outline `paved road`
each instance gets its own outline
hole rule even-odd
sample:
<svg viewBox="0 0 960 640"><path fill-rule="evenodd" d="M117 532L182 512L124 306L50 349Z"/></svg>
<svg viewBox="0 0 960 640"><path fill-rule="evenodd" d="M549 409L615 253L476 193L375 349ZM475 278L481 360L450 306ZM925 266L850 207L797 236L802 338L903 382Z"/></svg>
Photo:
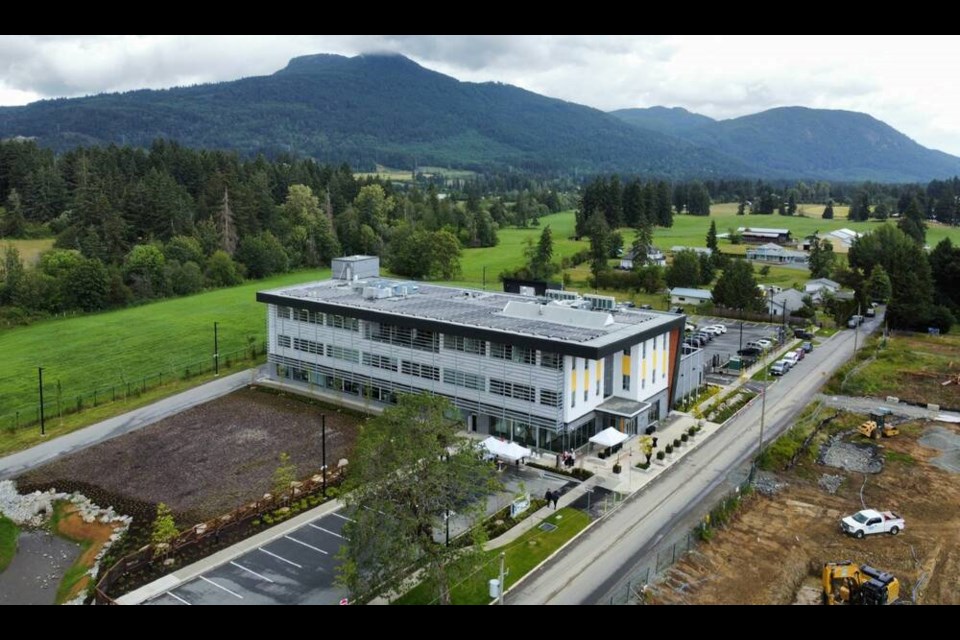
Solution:
<svg viewBox="0 0 960 640"><path fill-rule="evenodd" d="M249 369L213 381L121 415L59 437L26 450L0 458L0 480L11 478L60 456L80 450L104 441L147 426L172 415L230 393L250 383L257 370Z"/></svg>
<svg viewBox="0 0 960 640"><path fill-rule="evenodd" d="M505 596L507 604L591 604L608 602L611 593L622 593L624 586L639 565L650 561L647 557L662 538L670 534L707 495L723 483L730 472L756 453L760 437L762 402L757 402L642 492L632 497L624 507L593 528L576 543L557 556ZM767 442L785 429L833 372L853 355L854 331L844 330L825 342L802 361L779 383L770 387L766 399L763 439ZM861 327L859 346L863 345L865 335L881 326L882 318L877 318Z"/></svg>

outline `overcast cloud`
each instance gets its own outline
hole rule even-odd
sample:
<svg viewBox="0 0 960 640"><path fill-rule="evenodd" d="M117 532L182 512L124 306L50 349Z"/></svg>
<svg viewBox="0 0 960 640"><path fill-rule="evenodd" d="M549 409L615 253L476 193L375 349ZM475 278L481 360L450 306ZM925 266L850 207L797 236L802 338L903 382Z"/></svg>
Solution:
<svg viewBox="0 0 960 640"><path fill-rule="evenodd" d="M926 146L960 155L960 86L953 63L960 58L960 37L818 36L220 36L0 36L0 105L21 105L38 99L147 88L162 88L269 74L283 67L291 56L328 52L349 55L374 51L402 52L423 65L463 80L505 82L547 95L607 110L630 107L678 106L722 120L787 104L868 112Z"/></svg>

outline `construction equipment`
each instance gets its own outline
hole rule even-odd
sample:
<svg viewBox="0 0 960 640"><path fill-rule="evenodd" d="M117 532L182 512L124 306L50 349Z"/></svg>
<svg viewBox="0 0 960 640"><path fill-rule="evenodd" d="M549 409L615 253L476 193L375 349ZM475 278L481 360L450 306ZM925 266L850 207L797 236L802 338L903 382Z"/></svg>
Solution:
<svg viewBox="0 0 960 640"><path fill-rule="evenodd" d="M892 414L891 410L884 408L878 408L870 413L870 420L863 423L858 427L858 432L869 438L878 439L882 436L885 437L892 437L900 434L899 430L896 426L886 424L886 417Z"/></svg>
<svg viewBox="0 0 960 640"><path fill-rule="evenodd" d="M867 565L856 566L850 561L826 563L823 568L822 579L823 587L822 598L823 604L851 604L874 605L891 604L899 600L900 585L898 579L888 572L883 572Z"/></svg>

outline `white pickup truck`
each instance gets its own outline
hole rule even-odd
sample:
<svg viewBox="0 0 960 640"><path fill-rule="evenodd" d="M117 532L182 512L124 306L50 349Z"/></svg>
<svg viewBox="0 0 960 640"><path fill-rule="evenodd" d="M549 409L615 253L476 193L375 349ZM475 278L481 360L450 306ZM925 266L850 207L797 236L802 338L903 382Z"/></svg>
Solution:
<svg viewBox="0 0 960 640"><path fill-rule="evenodd" d="M879 533L888 533L896 535L905 528L904 520L896 514L890 511L882 512L871 509L866 509L841 519L841 530L846 533L862 539L865 535Z"/></svg>

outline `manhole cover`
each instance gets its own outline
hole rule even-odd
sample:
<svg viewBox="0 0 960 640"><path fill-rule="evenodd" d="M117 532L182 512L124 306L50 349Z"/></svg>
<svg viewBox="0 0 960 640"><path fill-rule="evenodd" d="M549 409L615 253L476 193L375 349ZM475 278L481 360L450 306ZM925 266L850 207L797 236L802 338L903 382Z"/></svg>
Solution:
<svg viewBox="0 0 960 640"><path fill-rule="evenodd" d="M557 529L557 526L550 523L545 522L540 524L538 528L543 531L548 532L552 531Z"/></svg>

